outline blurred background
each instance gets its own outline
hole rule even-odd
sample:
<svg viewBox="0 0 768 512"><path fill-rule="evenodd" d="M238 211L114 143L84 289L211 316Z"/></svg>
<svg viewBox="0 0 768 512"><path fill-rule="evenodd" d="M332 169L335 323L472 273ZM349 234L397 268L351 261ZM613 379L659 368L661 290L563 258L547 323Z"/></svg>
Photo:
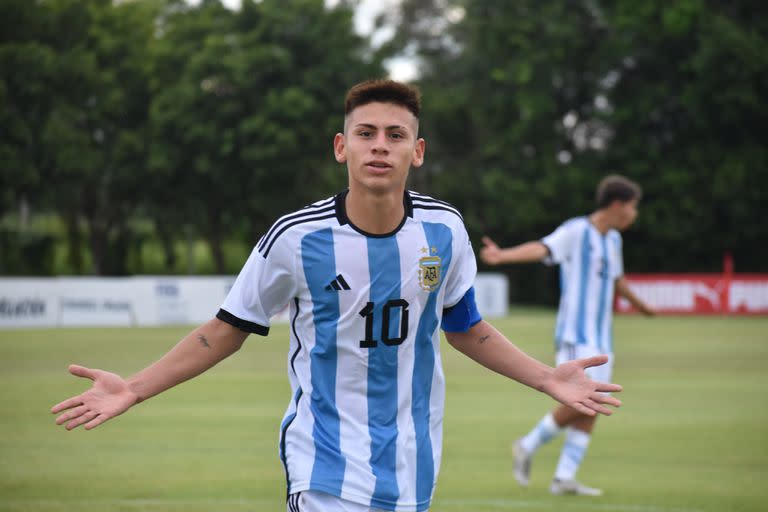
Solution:
<svg viewBox="0 0 768 512"><path fill-rule="evenodd" d="M345 0L182 1L178 0L0 0L0 273L4 276L95 276L236 274L256 241L277 217L346 187L346 170L334 161L330 142L342 125L344 92L366 78L389 76L419 85L423 94L422 136L427 140L427 164L412 172L410 188L451 202L462 211L476 249L484 233L507 245L541 237L567 218L593 210L595 184L607 173L623 173L645 188L638 222L625 236L625 264L629 272L720 272L724 254L731 254L737 272L768 272L768 147L764 130L768 124L768 4L759 1L563 0L410 0L378 2ZM503 269L511 277L510 300L554 305L558 292L556 272L541 266Z"/></svg>

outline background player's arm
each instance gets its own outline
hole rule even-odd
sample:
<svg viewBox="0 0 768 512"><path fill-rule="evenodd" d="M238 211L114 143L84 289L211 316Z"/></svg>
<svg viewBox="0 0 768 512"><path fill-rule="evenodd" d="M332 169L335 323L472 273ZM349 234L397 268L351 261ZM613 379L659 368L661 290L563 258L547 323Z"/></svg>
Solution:
<svg viewBox="0 0 768 512"><path fill-rule="evenodd" d="M564 404L590 416L600 413L610 416L611 410L604 405L620 406L620 401L603 392L621 391L621 386L593 381L586 376L584 368L605 363L608 356L597 356L590 358L571 361L553 368L529 356L514 345L503 335L486 321L480 321L465 332L445 332L446 338L451 345L486 368L547 394Z"/></svg>
<svg viewBox="0 0 768 512"><path fill-rule="evenodd" d="M549 250L546 245L539 241L531 241L513 247L505 248L500 248L490 237L483 237L482 240L484 244L480 251L480 258L487 264L491 265L537 262L544 260L549 254Z"/></svg>
<svg viewBox="0 0 768 512"><path fill-rule="evenodd" d="M647 316L654 316L656 313L655 309L643 301L636 295L631 290L625 278L622 276L615 280L615 290L617 294L625 298L638 310Z"/></svg>
<svg viewBox="0 0 768 512"><path fill-rule="evenodd" d="M86 429L91 429L124 412L134 405L198 375L239 350L248 334L221 320L214 318L191 332L159 360L130 378L124 379L115 373L73 365L69 369L73 375L93 380L93 386L83 393L63 401L52 408L52 414L61 413L56 420L57 425L65 424L68 431L84 424Z"/></svg>

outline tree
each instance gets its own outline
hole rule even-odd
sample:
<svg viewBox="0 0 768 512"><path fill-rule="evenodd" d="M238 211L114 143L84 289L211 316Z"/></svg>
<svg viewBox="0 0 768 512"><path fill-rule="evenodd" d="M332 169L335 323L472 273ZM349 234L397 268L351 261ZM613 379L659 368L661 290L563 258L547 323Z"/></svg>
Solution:
<svg viewBox="0 0 768 512"><path fill-rule="evenodd" d="M414 176L421 186L453 202L463 211L472 239L479 240L481 234L491 234L503 243L515 243L539 237L551 230L566 216L583 213L592 207L593 189L602 172L596 162L599 150L609 135L604 122L597 118L594 104L601 77L600 47L607 33L604 21L588 2L488 2L468 1L434 1L435 12L444 17L445 30L419 42L424 73L419 82L424 94L423 131L429 142L429 153L425 168ZM547 270L534 270L534 279L513 280L528 286L522 290L514 289L514 295L553 299L556 288L555 276ZM594 147L573 134L576 127L593 137L603 137ZM414 6L423 7L420 2L404 2L406 12ZM510 273L530 273L529 269L509 269Z"/></svg>
<svg viewBox="0 0 768 512"><path fill-rule="evenodd" d="M227 267L222 246L224 239L241 232L251 246L277 216L315 200L319 194L337 190L344 176L332 162L330 146L333 135L341 126L342 94L354 81L383 74L380 62L366 55L367 42L353 33L352 12L348 7L326 8L321 0L298 0L286 3L273 0L243 3L241 11L228 11L217 1L207 1L194 8L172 1L162 23L154 63L154 91L151 114L153 133L151 152L152 188L158 223L177 225L185 219L203 234L211 249L218 273L237 269ZM168 227L159 229L171 236L176 228Z"/></svg>
<svg viewBox="0 0 768 512"><path fill-rule="evenodd" d="M487 232L510 244L541 236L565 218L590 212L595 185L603 175L619 172L639 181L646 189L639 222L627 235L629 246L642 248L626 252L629 271L718 271L723 249L733 249L737 259L753 270L765 269L765 223L755 222L766 183L766 149L757 139L766 116L766 60L764 7L754 2L605 2L441 0L405 1L400 12L401 29L392 45L421 59L425 114L421 124L430 144L426 167L413 175L417 184L454 202L462 209L473 239ZM555 274L537 268L532 279L513 279L523 287L514 296L554 300ZM446 27L439 31L423 30L430 26Z"/></svg>
<svg viewBox="0 0 768 512"><path fill-rule="evenodd" d="M83 269L83 259L80 253L82 235L81 220L85 220L94 272L98 274L125 274L126 243L130 236L129 221L134 213L142 182L148 100L147 49L153 34L154 7L148 2L113 3L108 0L48 0L42 3L14 2L9 6L9 22L23 25L11 27L0 51L0 65L3 71L3 86L0 91L7 99L9 106L7 117L9 130L1 149L23 178L13 180L15 194L27 197L38 207L50 207L59 213L67 226L72 264L76 272Z"/></svg>
<svg viewBox="0 0 768 512"><path fill-rule="evenodd" d="M614 29L610 37L617 81L609 96L616 109L610 119L617 135L606 155L606 164L638 176L645 186L648 197L643 212L643 229L637 236L652 249L631 261L639 268L661 268L674 271L711 270L719 268L724 251L732 251L741 270L765 271L768 252L764 241L768 236L768 226L759 220L768 180L768 150L760 134L768 121L768 28L766 4L751 1L709 2L690 0L682 2L617 2L607 11Z"/></svg>

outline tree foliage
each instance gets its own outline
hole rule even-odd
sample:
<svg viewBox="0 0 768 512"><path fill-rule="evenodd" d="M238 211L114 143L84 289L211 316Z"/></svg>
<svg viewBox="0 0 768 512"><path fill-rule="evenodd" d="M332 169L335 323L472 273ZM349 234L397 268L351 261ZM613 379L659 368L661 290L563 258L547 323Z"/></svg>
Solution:
<svg viewBox="0 0 768 512"><path fill-rule="evenodd" d="M153 183L150 193L157 194L158 221L178 225L184 218L192 221L209 242L219 273L225 270L222 240L237 230L252 244L277 216L317 199L318 194L342 187L344 175L329 157L330 141L341 125L342 95L351 83L383 73L379 63L366 58L366 42L353 32L351 11L346 8L326 9L321 0L297 0L290 2L268 0L246 4L235 13L214 2L205 2L196 10L177 3L163 20L155 54L154 94L151 106L153 137L151 164Z"/></svg>
<svg viewBox="0 0 768 512"><path fill-rule="evenodd" d="M36 211L56 211L68 234L70 267L75 273L126 274L129 256L143 242L134 225L141 218L151 219L165 248L169 272L174 264L174 242L188 233L201 235L209 244L217 272L234 272L238 266L226 268L223 241L237 237L251 245L275 217L343 186L346 178L329 157L330 142L341 124L342 94L352 82L384 74L379 59L353 30L352 11L347 2L326 9L322 0L244 2L240 11L227 10L218 0L206 0L195 6L182 1L45 0L38 2L11 1L0 4L3 32L0 54L0 98L7 107L0 113L3 129L0 145L3 215L20 202L29 202ZM89 247L88 255L81 254L82 245Z"/></svg>
<svg viewBox="0 0 768 512"><path fill-rule="evenodd" d="M538 238L551 231L564 219L592 211L595 184L607 173L622 173L639 182L645 189L639 221L626 235L628 271L718 271L724 250L733 252L739 270L766 270L768 225L758 220L768 183L768 155L760 133L767 120L768 55L765 7L757 2L649 2L543 1L489 2L481 0L405 1L400 16L400 40L417 33L399 48L419 55L423 72L420 82L425 100L424 132L430 144L426 165L414 182L462 207L474 239L486 232L507 245ZM552 300L556 286L554 273L536 268L533 279L513 279L523 287L516 296ZM426 11L446 28L436 34L419 30ZM530 269L509 269L509 273L528 273Z"/></svg>

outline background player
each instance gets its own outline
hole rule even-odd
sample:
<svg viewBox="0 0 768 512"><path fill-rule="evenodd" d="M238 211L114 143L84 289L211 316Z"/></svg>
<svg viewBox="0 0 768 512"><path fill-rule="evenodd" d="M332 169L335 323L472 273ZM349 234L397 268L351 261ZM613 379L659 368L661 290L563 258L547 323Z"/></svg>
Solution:
<svg viewBox="0 0 768 512"><path fill-rule="evenodd" d="M555 331L557 364L573 359L603 354L609 357L608 364L587 370L591 377L598 380L610 381L613 364L612 309L615 292L629 300L637 309L647 315L653 315L654 311L630 290L624 278L621 231L626 230L636 219L641 190L637 184L622 176L612 175L601 180L596 193L597 208L592 214L567 220L552 233L539 241L532 241L508 248L501 248L488 237L483 238L484 246L480 252L481 260L490 265L544 261L549 264L559 264L561 271L561 293ZM541 445L550 441L565 427L566 437L550 489L555 494L602 495L602 490L581 485L575 477L587 449L596 418L562 404L547 415L525 436L514 443L514 475L523 487L529 484L532 457Z"/></svg>
<svg viewBox="0 0 768 512"><path fill-rule="evenodd" d="M354 86L346 96L344 132L336 135L333 144L336 161L347 165L349 189L278 220L256 245L215 318L191 332L163 357L128 380L109 372L72 365L71 373L94 380L92 389L53 406L57 424L92 429L136 404L205 371L238 350L249 333L267 335L271 315L290 303L291 333L287 364L292 395L281 426L280 455L287 474L287 510L369 512L373 510L423 511L429 509L440 464L445 383L441 366L439 324L452 346L492 370L544 392L586 415L611 412L607 405L619 406L620 402L602 392L620 390L620 386L594 382L585 375L584 368L606 362L604 355L566 363L554 369L527 356L479 316L474 299L475 258L461 217L451 205L405 189L409 168L422 165L426 141L418 137L419 95L416 89L393 81L371 81Z"/></svg>

